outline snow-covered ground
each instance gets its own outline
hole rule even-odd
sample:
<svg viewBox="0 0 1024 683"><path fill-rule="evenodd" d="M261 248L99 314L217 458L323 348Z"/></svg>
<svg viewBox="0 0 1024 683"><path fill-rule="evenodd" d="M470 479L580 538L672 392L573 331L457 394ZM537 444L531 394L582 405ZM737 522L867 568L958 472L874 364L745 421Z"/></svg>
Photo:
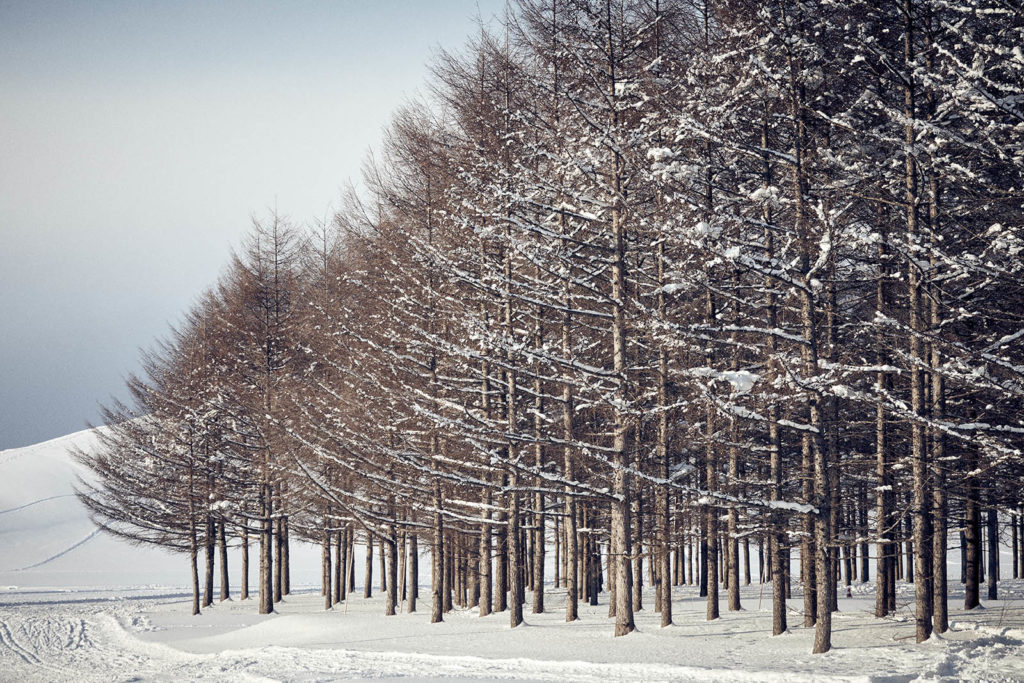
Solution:
<svg viewBox="0 0 1024 683"><path fill-rule="evenodd" d="M793 592L790 634L771 638L770 595L757 584L744 588L744 609L711 623L704 621L704 603L689 586L675 589L675 626L661 630L658 616L649 609L637 613L637 633L614 639L604 596L599 607L582 606L580 622L565 624L560 609L565 594L551 589L545 615L526 614L526 625L510 630L506 613L479 618L474 610L456 611L441 624L429 624L428 591L421 591L421 612L385 617L382 598L355 598L326 612L317 588L305 588L284 599L273 615L258 616L255 601L230 600L191 616L185 559L95 534L70 490L78 469L65 453L72 442L89 448L94 435L84 432L34 446L0 453L0 681L219 680L276 680L313 681L406 676L415 680L731 680L759 681L844 680L1024 680L1024 581L1001 581L1001 598L969 613L953 609L951 631L922 645L914 645L910 586L901 585L901 609L895 618L874 619L872 586L854 586L853 598L842 598L834 621L833 652L810 656L812 630L799 627L800 594ZM293 577L309 586L319 575L317 547L296 551ZM963 603L959 584L953 585L952 608Z"/></svg>
<svg viewBox="0 0 1024 683"><path fill-rule="evenodd" d="M0 596L0 679L14 681L192 680L197 679L317 681L406 676L416 679L636 681L971 680L1024 680L1024 586L1016 582L1008 599L969 614L954 612L952 631L923 645L913 644L913 627L906 607L898 618L877 620L871 616L869 595L843 601L835 618L834 651L824 655L809 655L813 630L798 627L775 639L770 636L770 614L758 601L758 587L746 590L747 610L728 614L712 624L705 621L703 602L687 589L678 590L676 625L662 630L654 613L644 610L637 615L638 632L623 638L613 638L606 604L583 608L580 622L565 624L559 610L559 593L548 594L552 612L527 616L527 624L510 631L505 613L479 618L474 610L458 611L432 626L427 612L384 617L381 598L356 599L325 613L318 590L289 596L273 615L257 616L254 601L220 603L193 618L186 593L153 589L52 591L18 588Z"/></svg>

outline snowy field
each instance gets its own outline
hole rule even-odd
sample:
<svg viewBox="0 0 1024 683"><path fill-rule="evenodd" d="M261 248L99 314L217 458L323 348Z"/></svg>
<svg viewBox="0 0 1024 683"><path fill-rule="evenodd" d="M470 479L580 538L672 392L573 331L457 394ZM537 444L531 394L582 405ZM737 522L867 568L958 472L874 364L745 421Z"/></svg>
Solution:
<svg viewBox="0 0 1024 683"><path fill-rule="evenodd" d="M744 612L724 613L716 623L704 621L704 602L691 587L676 588L675 626L661 630L658 615L648 609L637 613L637 633L613 639L605 595L598 607L581 606L581 621L565 625L560 609L564 594L552 589L547 597L548 614L526 614L526 625L511 631L506 613L479 618L472 609L448 614L443 624L429 625L428 590L421 590L420 612L384 617L383 597L355 598L327 613L314 582L319 576L319 548L298 548L292 569L296 585L307 585L279 604L275 615L258 616L254 600L224 602L191 617L186 559L96 535L70 490L78 470L65 453L73 442L88 448L94 436L86 431L37 446L0 452L0 657L0 681L237 680L317 681L399 677L410 679L638 681L967 680L1024 681L1024 582L1001 581L1001 599L969 613L956 609L963 601L962 591L951 596L951 631L922 645L914 645L910 587L901 583L900 611L894 618L874 619L872 586L854 586L853 598L842 598L834 619L833 652L810 656L812 630L800 628L798 589L791 603L791 633L771 638L770 588L755 584L744 589Z"/></svg>
<svg viewBox="0 0 1024 683"><path fill-rule="evenodd" d="M505 613L478 618L473 611L456 611L442 624L430 625L427 612L384 617L382 598L357 599L324 613L318 590L287 597L274 615L256 616L254 601L222 603L193 618L186 593L157 589L9 590L0 597L0 679L14 681L192 680L196 679L313 681L406 676L413 679L634 681L965 680L1024 680L1024 613L1020 583L1009 598L968 615L954 611L952 631L921 646L915 645L908 606L896 619L877 620L870 616L870 596L841 601L841 612L836 615L833 652L810 656L812 629L796 628L777 638L770 637L770 613L758 607L758 589L746 591L747 611L726 614L712 625L703 620L703 602L688 590L679 590L675 626L659 629L657 615L646 610L637 615L638 632L615 640L605 605L584 608L580 622L566 625L557 610L541 615L528 615L524 626L510 631ZM548 597L557 608L557 592Z"/></svg>

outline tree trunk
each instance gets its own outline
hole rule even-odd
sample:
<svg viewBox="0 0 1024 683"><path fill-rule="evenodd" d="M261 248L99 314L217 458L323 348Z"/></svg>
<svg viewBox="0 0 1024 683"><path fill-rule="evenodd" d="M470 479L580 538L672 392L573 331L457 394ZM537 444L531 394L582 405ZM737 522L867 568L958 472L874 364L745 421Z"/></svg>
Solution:
<svg viewBox="0 0 1024 683"><path fill-rule="evenodd" d="M611 534L612 562L614 566L615 636L626 635L635 629L633 612L630 555L630 516L631 494L626 474L628 463L630 428L628 415L625 408L629 402L625 308L626 290L625 284L626 250L622 181L625 173L622 155L616 150L611 174L613 203L610 222L612 249L610 260L612 318L611 331L611 352L615 377L615 406L612 412L612 462L615 467L612 475ZM606 4L608 34L607 51L610 67L609 72L610 122L614 130L618 126L617 87L615 68L618 59L611 21L611 4Z"/></svg>
<svg viewBox="0 0 1024 683"><path fill-rule="evenodd" d="M480 598L479 547L479 543L472 544L473 537L467 537L466 541L467 543L466 550L467 558L466 571L468 575L469 608L479 607Z"/></svg>
<svg viewBox="0 0 1024 683"><path fill-rule="evenodd" d="M322 587L321 591L324 598L324 609L329 610L332 606L332 582L333 572L332 568L331 543L330 532L325 525L322 536L322 544L321 555L322 569L321 573Z"/></svg>
<svg viewBox="0 0 1024 683"><path fill-rule="evenodd" d="M705 584L707 597L706 620L719 619L719 573L718 562L719 554L718 507L709 503L704 510L705 525L703 537L704 541L702 549L704 557L701 579ZM706 423L706 487L709 492L717 490L717 467L714 441L714 409L709 405L707 409Z"/></svg>
<svg viewBox="0 0 1024 683"><path fill-rule="evenodd" d="M398 576L399 580L398 597L400 606L408 599L408 548L407 531L403 530L400 535L399 541Z"/></svg>
<svg viewBox="0 0 1024 683"><path fill-rule="evenodd" d="M434 505L435 509L434 518L432 557L431 588L431 623L437 623L443 621L443 613L444 605L443 600L444 580L444 554L445 550L443 518L442 513L442 497L440 479L434 478Z"/></svg>
<svg viewBox="0 0 1024 683"><path fill-rule="evenodd" d="M933 614L932 627L935 632L941 634L948 630L948 586L947 553L948 520L947 483L945 456L945 433L936 427L931 434L932 495L932 601ZM945 389L940 367L942 362L938 344L933 342L929 356L929 364L931 368L931 416L933 421L945 420ZM930 177L930 193L929 213L932 232L936 234L938 227L938 193L937 180L933 172ZM933 288L931 294L931 327L934 334L941 326L940 292ZM938 267L932 255L933 272Z"/></svg>
<svg viewBox="0 0 1024 683"><path fill-rule="evenodd" d="M372 597L373 563L373 552L374 546L373 535L369 529L364 527L365 535L365 549L364 584L363 599Z"/></svg>
<svg viewBox="0 0 1024 683"><path fill-rule="evenodd" d="M480 526L479 572L480 578L480 588L479 613L481 617L491 615L493 602L492 559L491 528L490 524L491 516L492 494L489 488L484 489L482 502L484 507L483 512L484 521Z"/></svg>
<svg viewBox="0 0 1024 683"><path fill-rule="evenodd" d="M200 587L198 567L198 551L195 526L194 522L191 522L190 551L190 566L192 582L192 591L193 595L192 606L192 616L200 615Z"/></svg>
<svg viewBox="0 0 1024 683"><path fill-rule="evenodd" d="M998 560L998 551L999 547L998 538L998 515L997 511L994 507L990 507L987 512L987 533L988 567L987 596L989 600L998 600L997 582L999 577Z"/></svg>
<svg viewBox="0 0 1024 683"><path fill-rule="evenodd" d="M800 576L803 587L804 626L809 628L815 625L817 618L816 574L814 557L815 553L815 513L805 513L803 517L803 538L800 551ZM814 479L813 454L809 436L804 436L802 440L802 458L801 469L803 502L813 506L814 500Z"/></svg>
<svg viewBox="0 0 1024 683"><path fill-rule="evenodd" d="M519 523L519 514L520 510L519 495L516 489L518 483L517 476L513 470L510 479L511 491L508 495L508 505L507 536L509 540L510 586L509 606L510 612L510 626L514 628L522 623L523 619L522 610L522 605L524 593L522 565L521 564L522 553Z"/></svg>
<svg viewBox="0 0 1024 683"><path fill-rule="evenodd" d="M876 406L875 429L876 483L876 532L877 540L876 563L876 595L875 616L881 618L893 612L895 601L895 541L896 531L892 511L893 494L888 468L889 434L883 397L890 393L892 383L889 373L880 370L876 375L876 392L879 398ZM878 253L879 271L876 287L876 309L883 314L888 312L887 261L884 233L879 241ZM880 328L876 333L876 360L881 366L884 362L885 339ZM885 216L879 208L879 225L885 225Z"/></svg>
<svg viewBox="0 0 1024 683"><path fill-rule="evenodd" d="M1018 565L1020 569L1020 578L1024 578L1024 510L1022 510L1021 514L1018 515L1019 526L1018 540L1019 538L1019 556Z"/></svg>
<svg viewBox="0 0 1024 683"><path fill-rule="evenodd" d="M355 556L355 529L354 525L348 525L348 529L347 554L348 558L346 575L347 573L348 595L350 596L355 593L355 575L356 573L354 560Z"/></svg>
<svg viewBox="0 0 1024 683"><path fill-rule="evenodd" d="M739 547L738 510L734 504L729 506L727 521L727 534L726 559L728 578L728 610L733 611L741 610L739 576ZM736 483L739 477L738 466L738 447L730 444L729 463L729 487L731 495L736 496L738 492ZM737 443L739 437L734 418L730 428L731 444Z"/></svg>
<svg viewBox="0 0 1024 683"><path fill-rule="evenodd" d="M544 612L545 537L546 517L544 513L545 498L540 489L544 480L538 475L534 480L537 490L534 494L533 541L531 580L533 591L532 613L539 614ZM544 468L544 451L541 441L543 434L544 396L539 374L534 383L535 400L533 422L533 430L537 443L534 447L534 465L539 473ZM538 322L535 330L535 348L541 348L543 344L542 331ZM541 317L538 310L538 321Z"/></svg>
<svg viewBox="0 0 1024 683"><path fill-rule="evenodd" d="M631 518L634 528L633 537L635 541L631 546L632 560L632 603L634 612L643 611L643 518L642 491L637 491L632 503ZM634 461L634 468L639 471L641 466L638 452Z"/></svg>
<svg viewBox="0 0 1024 683"><path fill-rule="evenodd" d="M670 496L668 484L672 471L668 447L669 435L668 393L668 355L665 347L660 347L658 351L658 428L656 456L661 465L661 474L666 484L659 489L657 514L659 523L658 582L658 607L661 617L660 624L663 628L673 623L672 606L672 581L671 550L672 538ZM665 278L664 271L664 240L658 246L658 267L659 286L658 302L659 314L663 319L666 314L665 294L663 288Z"/></svg>
<svg viewBox="0 0 1024 683"><path fill-rule="evenodd" d="M1012 574L1014 580L1020 578L1019 569L1018 546L1018 519L1016 513L1011 513L1011 543L1012 565Z"/></svg>
<svg viewBox="0 0 1024 683"><path fill-rule="evenodd" d="M282 537L281 546L281 556L280 560L282 571L282 589L283 595L290 595L290 536L289 519L287 515L283 515L281 523L281 533Z"/></svg>
<svg viewBox="0 0 1024 683"><path fill-rule="evenodd" d="M215 564L216 540L215 522L212 516L208 514L205 527L205 574L203 602L204 607L212 606L213 601L214 586Z"/></svg>
<svg viewBox="0 0 1024 683"><path fill-rule="evenodd" d="M868 518L868 509L869 505L867 489L866 483L860 488L859 530L862 540L860 544L860 564L859 579L861 583L867 583L869 580L870 560L869 555L869 545L868 538L870 534Z"/></svg>
<svg viewBox="0 0 1024 683"><path fill-rule="evenodd" d="M387 552L387 573L388 577L387 581L386 616L395 615L398 602L398 581L397 583L398 563L397 530L393 523L389 528L389 535L386 540Z"/></svg>
<svg viewBox="0 0 1024 683"><path fill-rule="evenodd" d="M240 600L247 600L249 596L249 552L248 529L248 521L243 521L243 525L241 533L241 549L242 553L241 560L241 571Z"/></svg>
<svg viewBox="0 0 1024 683"><path fill-rule="evenodd" d="M332 597L332 605L340 603L343 599L344 593L343 579L344 569L346 559L345 544L346 537L344 531L337 531L335 534L334 549L334 558L332 584L333 588Z"/></svg>
<svg viewBox="0 0 1024 683"><path fill-rule="evenodd" d="M980 540L980 508L978 482L976 477L970 476L967 481L966 516L964 535L966 576L965 589L965 611L980 606L981 561ZM973 455L968 460L967 471L973 471L977 465L977 457Z"/></svg>
<svg viewBox="0 0 1024 683"><path fill-rule="evenodd" d="M577 506L571 485L567 483L565 487L564 500L564 552L566 597L565 618L566 622L572 622L578 619L579 587L578 575L580 564L577 530ZM563 454L563 474L566 482L573 482L575 474L574 469L572 444L574 437L574 405L571 376L564 377L562 393L562 433L564 445ZM570 286L567 281L565 285L564 296L565 310L562 317L561 335L562 353L566 359L572 358L570 331L571 318L569 312L571 305Z"/></svg>
<svg viewBox="0 0 1024 683"><path fill-rule="evenodd" d="M222 602L229 599L230 595L228 564L228 555L226 537L225 523L222 519L217 526L220 563L220 601Z"/></svg>
<svg viewBox="0 0 1024 683"><path fill-rule="evenodd" d="M275 560L273 578L274 602L280 602L283 597L283 559L284 555L283 544L284 529L283 524L283 516L279 516L274 523L276 530L274 537L275 542L274 546ZM280 505L280 497L278 501Z"/></svg>
<svg viewBox="0 0 1024 683"><path fill-rule="evenodd" d="M192 605L192 612L193 616L200 614L200 589L198 569L198 533L195 516L194 469L190 463L188 469L188 478L189 494L188 498L189 520L189 538L190 566L193 598Z"/></svg>
<svg viewBox="0 0 1024 683"><path fill-rule="evenodd" d="M379 549L380 547L379 557L380 592L387 593L389 584L388 583L388 576L386 562L386 554L388 539L384 538L379 538Z"/></svg>
<svg viewBox="0 0 1024 683"><path fill-rule="evenodd" d="M495 530L496 535L497 547L495 566L495 585L493 597L493 612L504 612L507 608L509 584L509 577L507 518L505 511L499 510L496 515L498 525Z"/></svg>
<svg viewBox="0 0 1024 683"><path fill-rule="evenodd" d="M273 566L273 511L272 492L270 484L264 483L261 488L262 492L262 508L260 541L259 598L259 614L268 614L273 612L274 597Z"/></svg>
<svg viewBox="0 0 1024 683"><path fill-rule="evenodd" d="M772 534L770 551L771 561L773 616L773 637L787 632L787 575L785 566L786 558L785 554L788 543L785 525L786 520L780 510L772 508L770 519ZM770 494L771 501L781 501L782 474L781 443L778 420L778 408L773 401L769 407L769 419L770 479L772 483Z"/></svg>
<svg viewBox="0 0 1024 683"><path fill-rule="evenodd" d="M415 614L417 607L417 601L419 594L418 587L419 583L418 568L418 561L419 557L418 550L418 535L414 533L410 538L409 561L409 607L408 611Z"/></svg>

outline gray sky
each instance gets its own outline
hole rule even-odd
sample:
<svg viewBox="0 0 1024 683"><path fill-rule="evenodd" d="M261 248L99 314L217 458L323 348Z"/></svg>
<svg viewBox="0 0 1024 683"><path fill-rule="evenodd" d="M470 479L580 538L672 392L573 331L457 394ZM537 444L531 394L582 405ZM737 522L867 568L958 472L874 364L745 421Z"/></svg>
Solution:
<svg viewBox="0 0 1024 683"><path fill-rule="evenodd" d="M21 446L75 431L98 419L97 404L123 392L123 378L138 367L138 348L150 346L217 276L251 219L274 207L300 225L329 214L346 180L357 177L365 152L378 141L391 112L424 83L429 58L437 46L458 49L475 29L475 15L501 12L501 0L406 0L298 2L57 2L0 0L0 415L0 448Z"/></svg>

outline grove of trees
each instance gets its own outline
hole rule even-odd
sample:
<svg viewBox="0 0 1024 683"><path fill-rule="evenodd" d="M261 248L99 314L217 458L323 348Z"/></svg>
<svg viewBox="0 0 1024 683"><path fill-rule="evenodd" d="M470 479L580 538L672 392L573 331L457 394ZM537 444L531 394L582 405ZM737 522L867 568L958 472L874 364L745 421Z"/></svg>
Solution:
<svg viewBox="0 0 1024 683"><path fill-rule="evenodd" d="M895 611L897 579L914 581L917 641L948 629L948 551L961 549L967 608L979 605L987 568L989 599L996 598L1000 525L1013 535L1014 576L1024 576L1024 413L1024 6L1011 0L793 1L637 0L519 0L501 22L434 60L429 97L397 111L363 177L331 222L303 230L276 214L257 220L227 270L129 381L130 403L110 406L100 453L82 456L97 476L80 494L98 522L111 532L190 554L196 611L213 600L213 557L218 551L226 591L226 546L242 544L246 598L250 545L258 554L258 610L266 614L289 588L289 541L322 544L325 607L345 599L355 584L354 543L365 543L368 574L377 551L389 612L417 608L420 556L429 557L432 622L457 605L507 612L514 628L529 610L564 609L567 622L606 588L616 636L632 632L636 610L653 608L672 624L672 585L695 583L707 598L707 619L738 608L752 565L772 587L775 635L788 629L786 602L795 583L801 589L803 625L815 628L814 652L828 652L839 583L875 580L879 618ZM565 605L545 605L545 587L564 588ZM644 585L654 588L655 605L644 605Z"/></svg>

